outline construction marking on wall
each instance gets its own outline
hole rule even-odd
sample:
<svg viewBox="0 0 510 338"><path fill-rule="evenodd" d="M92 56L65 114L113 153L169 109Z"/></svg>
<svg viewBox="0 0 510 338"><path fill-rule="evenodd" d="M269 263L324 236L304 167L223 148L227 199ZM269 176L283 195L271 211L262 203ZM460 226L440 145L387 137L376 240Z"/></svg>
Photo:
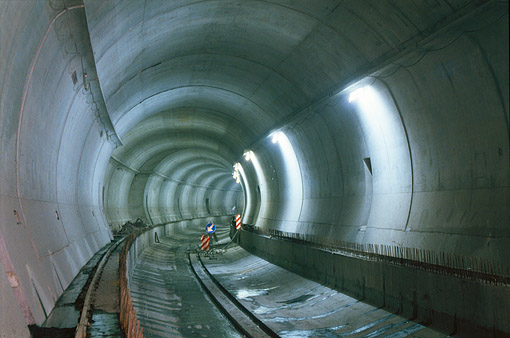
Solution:
<svg viewBox="0 0 510 338"><path fill-rule="evenodd" d="M238 213L235 217L236 229L239 230L241 229L241 217Z"/></svg>
<svg viewBox="0 0 510 338"><path fill-rule="evenodd" d="M208 251L209 249L210 237L208 236L204 236L202 233L201 238L201 250L204 251Z"/></svg>

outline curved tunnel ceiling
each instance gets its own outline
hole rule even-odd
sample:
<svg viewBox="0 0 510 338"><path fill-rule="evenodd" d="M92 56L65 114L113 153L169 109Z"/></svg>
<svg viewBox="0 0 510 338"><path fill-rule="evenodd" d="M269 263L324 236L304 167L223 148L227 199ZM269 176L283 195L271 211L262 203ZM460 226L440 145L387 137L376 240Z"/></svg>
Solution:
<svg viewBox="0 0 510 338"><path fill-rule="evenodd" d="M470 2L443 2L431 7L425 3L404 2L395 7L391 2L360 2L339 1L283 3L267 1L252 1L237 3L220 1L172 2L167 3L117 2L85 2L89 32L99 79L107 108L115 130L124 145L113 152L116 165L121 164L136 173L159 174L185 184L208 186L213 182L225 182L230 175L234 164L247 147L254 144L290 118L323 98L327 93L360 79L368 69L383 69L392 58L412 53L412 44L425 39L474 7ZM130 187L108 189L111 194L134 190ZM148 195L147 187L157 187L147 179L144 191ZM204 182L210 175L224 178ZM189 160L184 161L178 156L184 151ZM123 184L133 185L134 179L125 179ZM240 190L233 184L229 189Z"/></svg>
<svg viewBox="0 0 510 338"><path fill-rule="evenodd" d="M508 1L439 0L435 1L283 0L222 1L218 0L149 1L95 0L54 0L46 1L0 1L0 116L1 120L0 203L0 243L10 255L3 267L18 278L32 314L25 316L26 323L42 322L55 301L89 258L110 240L113 230L139 217L151 225L181 220L228 216L243 211L243 223L255 224L262 229L286 231L328 242L331 238L359 244L385 244L484 258L506 263L510 250L510 174L508 38ZM235 164L241 184L231 178Z"/></svg>

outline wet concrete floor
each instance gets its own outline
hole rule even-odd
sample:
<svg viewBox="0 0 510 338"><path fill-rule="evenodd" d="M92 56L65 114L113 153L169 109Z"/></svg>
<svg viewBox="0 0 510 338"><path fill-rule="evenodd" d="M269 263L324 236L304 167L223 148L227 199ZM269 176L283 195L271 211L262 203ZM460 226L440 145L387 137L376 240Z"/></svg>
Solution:
<svg viewBox="0 0 510 338"><path fill-rule="evenodd" d="M238 246L234 246L212 260L203 258L204 264L213 276L248 309L281 337L319 337L323 338L334 337L420 337L424 338L447 337L447 334L437 332L420 324L373 306L364 303L349 296L290 272L249 253Z"/></svg>
<svg viewBox="0 0 510 338"><path fill-rule="evenodd" d="M205 229L197 228L175 233L171 238L161 238L161 243L157 243L146 249L141 256L133 274L130 284L130 291L141 325L144 329L144 336L148 338L165 337L210 337L218 338L223 337L234 338L242 336L224 315L218 309L206 295L190 268L187 256L187 250L195 250L199 243L200 233Z"/></svg>
<svg viewBox="0 0 510 338"><path fill-rule="evenodd" d="M261 320L282 337L389 337L393 338L408 337L434 338L447 336L422 325L376 307L364 303L337 291L301 277L250 254L235 244L231 244L227 250L222 250L213 257L202 257L202 261L218 281ZM196 250L202 229L188 229L179 232L146 250L135 270L131 292L146 337L237 337L241 336L207 297L195 279L189 267L186 255L187 250ZM217 226L220 242L227 243L228 226Z"/></svg>

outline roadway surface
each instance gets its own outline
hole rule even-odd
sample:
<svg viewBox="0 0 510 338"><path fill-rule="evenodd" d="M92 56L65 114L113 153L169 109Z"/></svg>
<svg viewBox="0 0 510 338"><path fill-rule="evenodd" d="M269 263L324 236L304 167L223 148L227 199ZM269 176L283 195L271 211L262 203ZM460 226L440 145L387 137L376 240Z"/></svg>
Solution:
<svg viewBox="0 0 510 338"><path fill-rule="evenodd" d="M144 329L143 333L146 338L190 337L209 337L214 338L227 337L232 338L243 337L219 309L212 302L205 293L193 273L188 262L187 250L194 249L198 245L200 236L200 228L184 232L176 232L172 238L161 238L161 243L154 244L143 252L135 269L130 284L130 291L140 324Z"/></svg>
<svg viewBox="0 0 510 338"><path fill-rule="evenodd" d="M202 256L202 261L213 277L248 309L281 337L389 337L393 338L406 337L430 338L447 336L410 320L362 302L337 291L301 277L250 254L232 243L227 250L222 250L211 258ZM197 228L179 231L171 238L162 238L161 243L155 244L144 251L134 272L130 288L136 310L146 337L239 337L243 336L217 308L204 292L190 267L187 252L195 252L203 229ZM219 226L217 233L223 246L227 242L228 226Z"/></svg>

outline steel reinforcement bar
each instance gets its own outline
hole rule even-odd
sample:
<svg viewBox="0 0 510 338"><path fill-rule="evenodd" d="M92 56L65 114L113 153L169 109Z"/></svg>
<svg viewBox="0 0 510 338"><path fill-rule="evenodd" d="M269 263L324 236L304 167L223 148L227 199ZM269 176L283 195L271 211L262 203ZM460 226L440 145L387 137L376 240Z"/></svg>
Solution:
<svg viewBox="0 0 510 338"><path fill-rule="evenodd" d="M346 255L364 259L388 263L430 271L437 273L450 275L496 285L510 285L510 266L495 262L486 258L459 255L453 253L437 252L430 250L407 247L377 244L362 244L344 241L328 237L306 234L279 231L274 229L264 229L248 224L243 224L243 231L247 231L275 239L292 242L301 245L310 246L338 254Z"/></svg>

